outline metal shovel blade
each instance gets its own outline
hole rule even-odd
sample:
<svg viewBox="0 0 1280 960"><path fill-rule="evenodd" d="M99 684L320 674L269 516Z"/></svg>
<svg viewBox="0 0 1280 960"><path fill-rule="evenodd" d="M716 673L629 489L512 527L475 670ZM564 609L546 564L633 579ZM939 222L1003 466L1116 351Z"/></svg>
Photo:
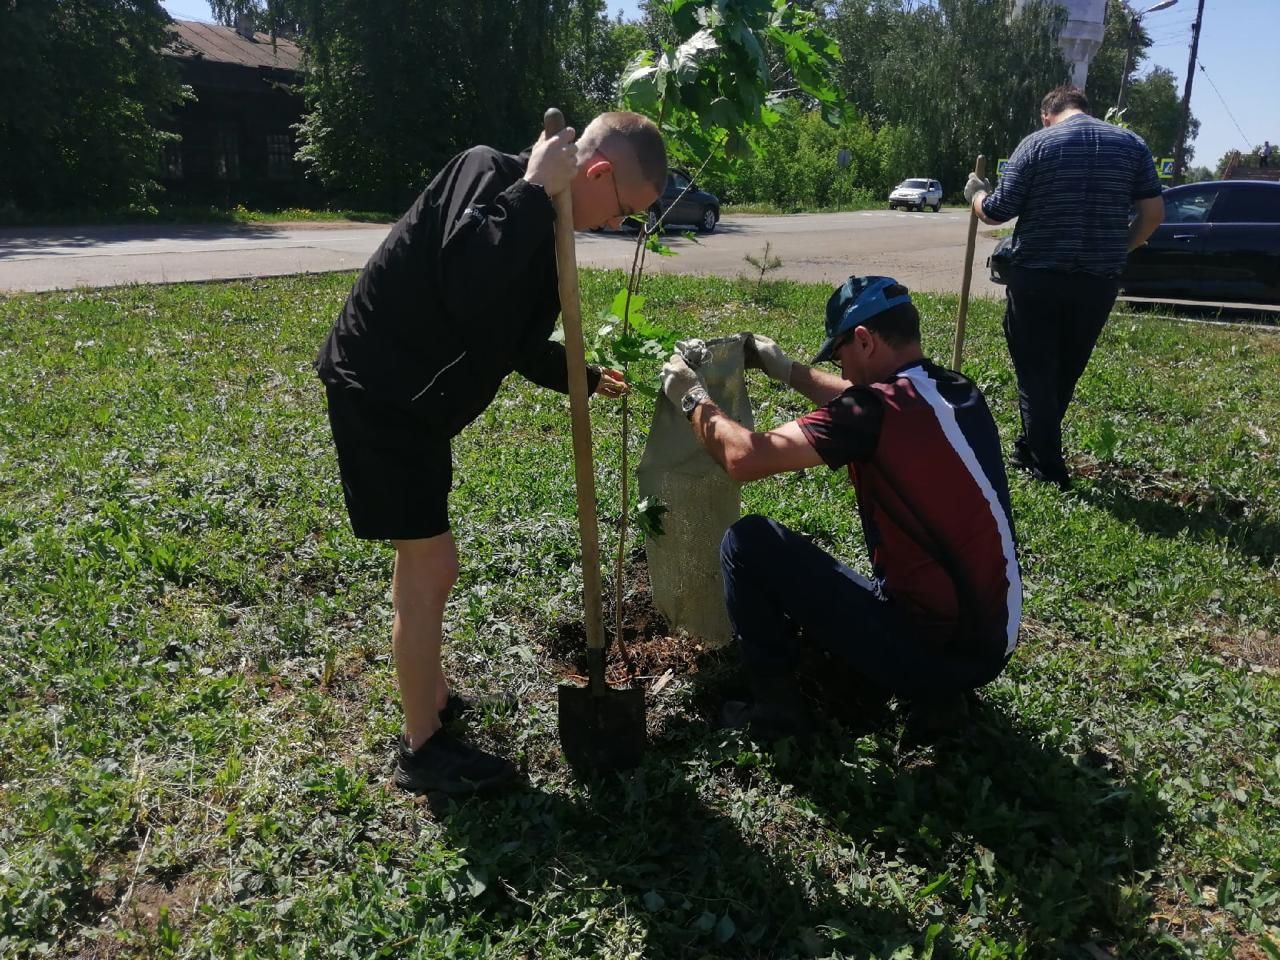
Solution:
<svg viewBox="0 0 1280 960"><path fill-rule="evenodd" d="M566 758L574 768L603 771L632 769L641 763L645 747L646 727L644 690L640 687L619 689L605 687L598 692L589 686L561 685L558 690L558 716L560 743Z"/></svg>

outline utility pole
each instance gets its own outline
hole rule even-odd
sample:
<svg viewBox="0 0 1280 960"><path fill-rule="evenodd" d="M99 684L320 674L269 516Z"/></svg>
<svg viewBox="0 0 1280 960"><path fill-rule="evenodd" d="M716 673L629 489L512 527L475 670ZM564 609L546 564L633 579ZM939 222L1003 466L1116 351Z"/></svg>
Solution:
<svg viewBox="0 0 1280 960"><path fill-rule="evenodd" d="M1136 13L1130 15L1124 63L1116 105L1116 111L1121 112L1125 106L1125 97L1132 56L1136 41L1137 27L1140 15Z"/></svg>
<svg viewBox="0 0 1280 960"><path fill-rule="evenodd" d="M1195 69L1204 8L1204 0L1199 0L1196 18L1192 28L1192 38L1186 79L1182 101L1178 132L1175 144L1174 165L1172 180L1174 185L1181 184L1184 173L1184 162L1185 144L1190 112L1190 100Z"/></svg>
<svg viewBox="0 0 1280 960"><path fill-rule="evenodd" d="M1175 5L1179 0L1161 0L1144 10L1131 12L1127 34L1125 60L1115 109L1118 113L1125 108L1125 98L1134 50L1139 38L1139 23L1147 14L1167 9Z"/></svg>

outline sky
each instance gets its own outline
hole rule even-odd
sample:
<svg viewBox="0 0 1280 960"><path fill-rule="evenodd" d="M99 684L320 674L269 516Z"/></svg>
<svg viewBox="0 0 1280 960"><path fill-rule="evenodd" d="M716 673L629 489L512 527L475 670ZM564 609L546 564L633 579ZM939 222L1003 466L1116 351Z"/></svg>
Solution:
<svg viewBox="0 0 1280 960"><path fill-rule="evenodd" d="M1198 57L1199 67L1193 82L1192 112L1201 122L1193 163L1214 168L1219 158L1230 149L1249 149L1267 139L1280 143L1280 58L1275 51L1280 0L1206 0ZM1144 72L1157 64L1172 70L1182 91L1188 63L1191 25L1195 19L1197 0L1179 0L1174 7L1147 15L1142 21L1154 42L1142 67ZM163 6L177 19L213 20L206 0L163 0ZM630 18L638 16L638 0L610 0L610 12ZM1131 5L1139 11L1152 5L1156 0L1139 0Z"/></svg>

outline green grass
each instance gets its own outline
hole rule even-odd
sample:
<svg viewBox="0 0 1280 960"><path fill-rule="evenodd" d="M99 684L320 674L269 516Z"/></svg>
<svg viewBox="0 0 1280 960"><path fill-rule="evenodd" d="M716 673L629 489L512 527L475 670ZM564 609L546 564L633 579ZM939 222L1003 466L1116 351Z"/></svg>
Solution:
<svg viewBox="0 0 1280 960"><path fill-rule="evenodd" d="M315 210L308 208L255 209L239 204L233 207L186 204L127 208L119 210L71 210L37 214L0 209L0 226L37 226L171 223L271 223L294 222L344 222L348 221L386 223L394 222L398 216L382 212L345 209L331 210Z"/></svg>
<svg viewBox="0 0 1280 960"><path fill-rule="evenodd" d="M765 752L708 728L708 710L735 681L722 657L706 656L651 700L651 752L638 772L580 783L561 764L555 730L556 638L581 617L567 403L514 378L487 413L458 439L452 514L463 557L460 583L447 614L449 669L468 687L505 687L520 695L519 711L475 720L470 736L517 756L530 784L507 797L438 810L386 786L399 717L389 647L389 549L349 534L312 355L352 279L335 275L23 296L0 300L0 956L399 957L1273 957L1280 898L1280 336L1116 315L1080 387L1065 437L1081 482L1071 494L1011 479L1027 587L1024 641L1007 672L985 691L977 725L959 744L899 751L895 715L867 728L829 720L813 747ZM826 287L654 276L646 281L650 318L692 335L760 329L802 356L817 347ZM744 509L767 512L864 565L851 491L839 475L817 470L744 487ZM985 388L1007 442L1017 412L995 301L971 307L966 370ZM593 400L602 518L618 515L618 408ZM924 297L926 350L947 357L955 298ZM765 425L796 415L803 402L751 374L750 392ZM594 317L621 284L621 274L584 271L585 315Z"/></svg>

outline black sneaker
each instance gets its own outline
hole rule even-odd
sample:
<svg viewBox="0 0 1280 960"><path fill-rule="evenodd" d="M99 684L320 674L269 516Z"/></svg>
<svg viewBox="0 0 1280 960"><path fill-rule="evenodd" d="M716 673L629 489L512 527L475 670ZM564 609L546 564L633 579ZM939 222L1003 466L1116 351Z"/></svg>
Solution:
<svg viewBox="0 0 1280 960"><path fill-rule="evenodd" d="M753 738L763 743L771 743L786 737L805 738L812 732L812 723L806 713L774 704L748 702L731 700L723 705L720 716L722 728L746 731Z"/></svg>
<svg viewBox="0 0 1280 960"><path fill-rule="evenodd" d="M904 748L924 745L963 735L970 725L970 713L968 699L964 693L957 693L913 701L907 705L906 718L900 744Z"/></svg>
<svg viewBox="0 0 1280 960"><path fill-rule="evenodd" d="M1065 468L1060 471L1046 471L1039 466L1033 456L1025 446L1015 444L1013 451L1009 458L1009 463L1012 467L1024 471L1037 481L1053 485L1065 492L1072 490L1072 482Z"/></svg>
<svg viewBox="0 0 1280 960"><path fill-rule="evenodd" d="M402 735L397 748L397 767L394 778L397 786L413 792L435 792L456 795L470 794L492 790L511 784L517 777L516 767L508 760L460 742L441 729L415 750L411 750Z"/></svg>

